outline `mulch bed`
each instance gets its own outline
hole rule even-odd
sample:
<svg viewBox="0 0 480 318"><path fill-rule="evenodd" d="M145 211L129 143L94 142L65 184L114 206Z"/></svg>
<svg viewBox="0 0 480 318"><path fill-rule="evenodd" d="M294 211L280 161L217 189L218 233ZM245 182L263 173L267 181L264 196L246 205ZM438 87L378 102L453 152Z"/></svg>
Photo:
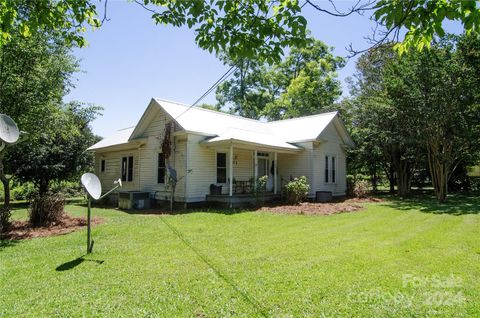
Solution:
<svg viewBox="0 0 480 318"><path fill-rule="evenodd" d="M64 214L63 218L58 222L45 227L34 227L27 221L13 221L11 226L7 232L1 235L1 239L12 240L20 240L41 237L61 235L73 232L87 226L87 222L86 218L80 217L74 217ZM103 222L103 219L95 217L91 219L91 224L99 224Z"/></svg>
<svg viewBox="0 0 480 318"><path fill-rule="evenodd" d="M356 212L364 209L361 203L381 202L383 200L376 198L355 198L353 199L349 199L339 202L320 203L314 202L304 202L297 205L286 205L284 204L280 205L264 206L257 211L289 214L312 215L329 215L348 212Z"/></svg>

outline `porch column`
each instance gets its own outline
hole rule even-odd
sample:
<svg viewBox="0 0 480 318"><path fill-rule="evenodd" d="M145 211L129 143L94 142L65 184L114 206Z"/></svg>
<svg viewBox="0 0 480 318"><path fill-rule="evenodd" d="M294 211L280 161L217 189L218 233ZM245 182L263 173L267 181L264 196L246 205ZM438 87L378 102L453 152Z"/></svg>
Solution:
<svg viewBox="0 0 480 318"><path fill-rule="evenodd" d="M277 194L277 173L278 163L277 156L277 152L275 152L274 155L274 194Z"/></svg>
<svg viewBox="0 0 480 318"><path fill-rule="evenodd" d="M233 145L234 144L230 143L229 160L229 196L232 196L233 194Z"/></svg>
<svg viewBox="0 0 480 318"><path fill-rule="evenodd" d="M256 149L254 152L254 188L256 188L258 176L258 154Z"/></svg>

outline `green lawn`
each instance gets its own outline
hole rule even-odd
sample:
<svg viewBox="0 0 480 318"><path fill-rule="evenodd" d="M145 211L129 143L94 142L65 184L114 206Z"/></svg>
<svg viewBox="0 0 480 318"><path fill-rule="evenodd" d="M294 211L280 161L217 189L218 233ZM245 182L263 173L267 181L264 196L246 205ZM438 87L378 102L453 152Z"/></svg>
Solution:
<svg viewBox="0 0 480 318"><path fill-rule="evenodd" d="M0 317L79 316L180 317L372 317L439 316L480 317L480 198L456 197L446 206L438 206L430 200L389 201L366 205L366 211L328 216L280 215L245 211L237 213L201 212L167 216L131 214L111 209L94 209L93 214L104 218L106 222L93 228L95 244L93 254L84 257L86 234L84 230L61 236L13 242L0 241ZM85 207L70 204L66 209L72 215L85 215ZM25 216L25 210L14 211L15 218Z"/></svg>

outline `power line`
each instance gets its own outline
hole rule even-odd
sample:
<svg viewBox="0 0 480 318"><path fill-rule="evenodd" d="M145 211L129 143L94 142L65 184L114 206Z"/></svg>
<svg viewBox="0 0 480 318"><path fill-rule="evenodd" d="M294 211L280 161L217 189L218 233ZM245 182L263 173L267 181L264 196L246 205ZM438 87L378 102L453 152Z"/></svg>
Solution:
<svg viewBox="0 0 480 318"><path fill-rule="evenodd" d="M231 66L210 88L200 97L191 105L185 110L173 119L175 120L182 116L184 114L196 105L207 96L218 86L224 81L234 72L235 72L238 67L238 65L240 62L239 60L238 62ZM301 9L308 3L308 0L306 0L302 6L300 6L300 10Z"/></svg>

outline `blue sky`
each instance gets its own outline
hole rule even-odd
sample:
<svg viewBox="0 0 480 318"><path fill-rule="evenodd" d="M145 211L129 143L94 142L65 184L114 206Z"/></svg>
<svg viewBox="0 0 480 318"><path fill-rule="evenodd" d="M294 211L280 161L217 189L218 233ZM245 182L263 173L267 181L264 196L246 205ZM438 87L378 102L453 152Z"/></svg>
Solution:
<svg viewBox="0 0 480 318"><path fill-rule="evenodd" d="M93 131L100 136L106 136L119 129L135 125L153 96L189 104L193 103L200 96L228 69L215 56L197 47L194 41L194 31L184 28L176 28L154 24L151 14L136 4L119 1L108 1L108 16L110 20L99 29L87 32L86 37L89 44L88 48L76 49L74 53L81 61L82 72L76 75L76 86L65 99L93 103L104 107L103 115L93 122ZM367 16L352 15L346 18L336 18L315 11L307 5L304 9L313 36L331 46L335 47L334 54L341 56L348 56L346 48L351 42L356 50L368 47L365 36L371 35L371 29L374 25ZM355 59L351 59L338 73L346 94L345 78L353 74L355 67ZM215 103L214 91L202 102ZM349 6L353 2L343 1L340 6Z"/></svg>

